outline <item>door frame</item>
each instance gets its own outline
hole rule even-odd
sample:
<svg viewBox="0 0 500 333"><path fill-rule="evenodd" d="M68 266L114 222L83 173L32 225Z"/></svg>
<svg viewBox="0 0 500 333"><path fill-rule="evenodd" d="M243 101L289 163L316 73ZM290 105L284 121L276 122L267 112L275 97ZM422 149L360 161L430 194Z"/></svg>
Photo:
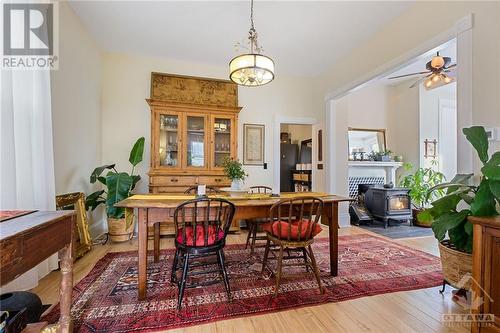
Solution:
<svg viewBox="0 0 500 333"><path fill-rule="evenodd" d="M281 156L280 151L280 140L281 124L307 125L311 125L311 133L313 141L313 147L315 138L312 134L312 126L318 123L316 118L306 117L294 117L279 115L274 115L273 136L273 181L272 194L280 194L280 160ZM314 172L312 172L312 181L314 185Z"/></svg>
<svg viewBox="0 0 500 333"><path fill-rule="evenodd" d="M352 92L365 86L375 80L382 78L391 72L403 68L419 57L428 57L433 55L438 47L455 38L457 43L457 60L460 64L457 69L457 118L457 129L472 126L472 88L473 66L472 62L473 50L472 36L473 32L473 13L463 17L447 30L433 37L411 50L387 62L370 72L337 89L332 90L325 95L324 103L325 109L325 158L326 172L325 176L327 192L342 195L348 195L347 177L345 184L336 181L336 177L341 174L347 176L347 161L343 162L343 154L347 149L339 146L338 142L332 139L342 133L336 133L335 114L337 100ZM457 173L471 173L473 169L473 151L464 136L457 133L458 137L457 146ZM347 207L341 207L339 222L341 226L349 226Z"/></svg>

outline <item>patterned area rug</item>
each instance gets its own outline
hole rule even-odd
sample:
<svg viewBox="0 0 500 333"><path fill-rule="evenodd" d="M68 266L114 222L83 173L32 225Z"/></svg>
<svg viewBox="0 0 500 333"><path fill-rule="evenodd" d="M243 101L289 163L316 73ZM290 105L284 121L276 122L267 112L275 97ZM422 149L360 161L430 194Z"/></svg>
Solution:
<svg viewBox="0 0 500 333"><path fill-rule="evenodd" d="M137 252L110 253L100 260L89 274L74 287L72 312L77 332L149 332L193 325L231 318L264 313L329 302L336 302L366 296L399 291L433 287L441 284L442 280L440 261L437 257L370 235L340 236L339 243L339 277L329 276L329 253L328 238L317 239L313 246L321 272L323 285L327 288L325 294L320 294L313 275L305 272L305 268L290 267L285 269L285 273L298 273L283 279L279 295L274 299L274 278L270 271L261 276L261 266L262 248L252 258L242 244L227 246L225 251L234 299L232 303L226 303L226 294L222 283L186 291L181 312L176 310L177 286L169 283L170 268L173 258L173 250L162 251L159 263L155 264L150 256L148 266L148 292L147 301L137 302ZM58 305L43 319L54 323L58 318Z"/></svg>

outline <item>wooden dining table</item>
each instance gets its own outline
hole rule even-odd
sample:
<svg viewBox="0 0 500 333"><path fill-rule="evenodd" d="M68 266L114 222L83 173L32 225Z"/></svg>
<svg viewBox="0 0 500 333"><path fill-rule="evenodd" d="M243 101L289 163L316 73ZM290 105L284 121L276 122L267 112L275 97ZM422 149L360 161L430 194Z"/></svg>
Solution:
<svg viewBox="0 0 500 333"><path fill-rule="evenodd" d="M173 224L173 217L175 209L179 204L195 197L183 195L163 193L165 194L140 194L132 196L115 204L115 206L136 210L138 225L138 300L146 300L147 290L147 267L148 233L149 227L153 227L158 236L160 223ZM338 215L340 202L352 201L352 199L337 195L321 193L283 193L276 197L272 197L268 195L253 195L237 198L228 196L224 198L233 203L236 207L234 221L257 218L268 218L270 207L281 199L311 195L319 197L323 200L324 206L322 214L321 223L329 227L330 273L333 277L338 275ZM158 262L160 250L159 237L155 237L154 246L154 261Z"/></svg>

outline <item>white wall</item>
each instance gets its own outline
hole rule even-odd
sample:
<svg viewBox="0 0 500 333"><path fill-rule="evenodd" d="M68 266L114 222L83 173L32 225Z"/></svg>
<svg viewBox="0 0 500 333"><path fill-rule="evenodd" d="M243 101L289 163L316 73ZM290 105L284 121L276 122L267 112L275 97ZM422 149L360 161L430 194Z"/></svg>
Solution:
<svg viewBox="0 0 500 333"><path fill-rule="evenodd" d="M89 194L96 188L89 183L90 174L94 167L101 165L101 93L102 55L100 49L84 28L78 18L66 2L59 2L59 70L51 71L52 107L54 154L56 194L60 194L79 191ZM91 229L95 235L100 232L101 224L93 224L91 219ZM100 222L102 214L98 212L95 216L96 223Z"/></svg>
<svg viewBox="0 0 500 333"><path fill-rule="evenodd" d="M138 186L138 191L147 192L147 173L149 169L150 151L150 111L145 99L149 97L150 77L151 71L215 78L226 78L228 68L164 58L138 56L119 54L105 54L103 67L102 138L102 162L117 162L119 170L129 170L128 155L134 140L143 135L146 139L145 160L138 170L144 179ZM241 159L243 149L242 144L243 133L242 128L244 123L262 124L266 125L265 140L265 156L269 168L265 169L261 166L244 166L249 175L246 182L248 186L259 184L273 186L273 120L275 115L294 117L314 117L321 123L323 119L323 111L311 107L313 100L313 88L312 79L282 76L278 74L274 82L258 88L239 87L239 105L243 107L239 115L238 144L238 155Z"/></svg>
<svg viewBox="0 0 500 333"><path fill-rule="evenodd" d="M370 129L387 129L387 87L382 84L373 83L352 92L342 99L346 99L348 110L348 127Z"/></svg>
<svg viewBox="0 0 500 333"><path fill-rule="evenodd" d="M373 35L374 36L353 50L339 61L318 80L317 84L324 96L347 89L355 81L366 77L367 73L373 73L376 69L381 68L391 60L404 57L408 52L428 42L441 33L454 27L455 23L463 17L472 13L474 17L472 33L472 68L473 74L472 83L472 123L489 127L500 126L499 96L500 86L500 64L499 60L500 46L500 2L455 2L450 6L450 2L433 2L431 12L427 2L416 2L413 6ZM474 170L479 172L480 166L479 161L474 154ZM496 142L492 146L492 150L500 150L500 143ZM334 169L345 167L340 164L335 164L333 172L338 172ZM334 161L341 161L340 156L333 156ZM330 120L335 118L331 115Z"/></svg>

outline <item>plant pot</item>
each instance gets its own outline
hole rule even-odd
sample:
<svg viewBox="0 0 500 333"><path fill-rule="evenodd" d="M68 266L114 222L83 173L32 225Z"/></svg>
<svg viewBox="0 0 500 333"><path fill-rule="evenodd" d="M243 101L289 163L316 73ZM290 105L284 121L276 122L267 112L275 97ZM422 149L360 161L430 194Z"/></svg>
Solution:
<svg viewBox="0 0 500 333"><path fill-rule="evenodd" d="M231 190L236 191L241 191L243 188L243 181L240 179L235 179L231 181Z"/></svg>
<svg viewBox="0 0 500 333"><path fill-rule="evenodd" d="M134 220L134 216L132 214L126 217L129 219L133 219L127 222L125 217L119 219L111 218L107 217L108 230L108 234L111 241L116 242L123 242L131 239L132 238L135 226Z"/></svg>
<svg viewBox="0 0 500 333"><path fill-rule="evenodd" d="M472 254L471 254L457 250L454 246L450 244L448 240L446 240L439 243L440 257L441 259L443 278L451 285L456 288L463 289L471 289L471 279L463 279L468 274L472 275Z"/></svg>
<svg viewBox="0 0 500 333"><path fill-rule="evenodd" d="M418 220L418 214L424 210L425 209L417 208L413 208L412 211L413 220L413 224L416 226L427 228L430 228L432 224L432 222L423 222Z"/></svg>

